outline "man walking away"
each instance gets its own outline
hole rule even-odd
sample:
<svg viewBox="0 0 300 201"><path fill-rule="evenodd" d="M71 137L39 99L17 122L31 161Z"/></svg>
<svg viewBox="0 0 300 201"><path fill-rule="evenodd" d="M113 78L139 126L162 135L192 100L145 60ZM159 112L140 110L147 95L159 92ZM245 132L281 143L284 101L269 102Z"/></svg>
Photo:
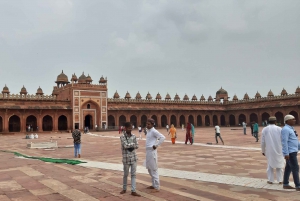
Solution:
<svg viewBox="0 0 300 201"><path fill-rule="evenodd" d="M125 131L121 136L120 138L121 142L122 155L123 159L122 158L124 174L123 177L123 190L119 193L121 194L125 194L127 189L127 180L129 172L129 167L131 170L131 195L140 197L141 195L137 194L136 191L136 174L137 160L138 160L135 149L138 149L138 143L135 135L131 133L132 127L131 123L126 121L125 126Z"/></svg>
<svg viewBox="0 0 300 201"><path fill-rule="evenodd" d="M282 130L281 132L282 148L283 155L286 161L286 164L284 172L283 183L283 188L286 189L293 189L293 187L289 185L289 178L292 171L292 173L296 190L300 192L299 171L299 167L297 157L298 150L299 145L298 136L296 132L293 127L294 126L296 121L294 116L292 115L286 115L284 118L285 125Z"/></svg>
<svg viewBox="0 0 300 201"><path fill-rule="evenodd" d="M81 156L81 133L79 129L78 130L78 125L75 125L75 129L72 133L72 135L74 142L74 155L76 159L77 157L80 158Z"/></svg>
<svg viewBox="0 0 300 201"><path fill-rule="evenodd" d="M244 122L242 122L243 127L244 135L246 135L246 128L247 124Z"/></svg>
<svg viewBox="0 0 300 201"><path fill-rule="evenodd" d="M220 126L219 128L218 124L216 124L215 129L215 134L216 144L218 144L218 140L217 137L219 137L223 144L224 146L224 143L221 136L220 131Z"/></svg>
<svg viewBox="0 0 300 201"><path fill-rule="evenodd" d="M255 121L253 121L254 125L253 123L253 134L256 139L256 141L257 143L259 139L258 138L258 134L259 130L258 125Z"/></svg>
<svg viewBox="0 0 300 201"><path fill-rule="evenodd" d="M277 181L281 184L282 184L284 162L284 159L282 153L281 135L281 131L282 129L280 127L276 126L276 118L275 116L273 117L269 117L269 125L262 130L261 147L262 153L267 159L268 164L267 171L268 182L266 183L273 184L274 182L274 174L273 169L277 169L276 170Z"/></svg>

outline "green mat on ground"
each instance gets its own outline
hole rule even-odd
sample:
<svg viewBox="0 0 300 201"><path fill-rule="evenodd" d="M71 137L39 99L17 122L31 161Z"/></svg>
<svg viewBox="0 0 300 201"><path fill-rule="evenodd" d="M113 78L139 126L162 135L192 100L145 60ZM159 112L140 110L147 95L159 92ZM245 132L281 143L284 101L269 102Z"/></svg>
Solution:
<svg viewBox="0 0 300 201"><path fill-rule="evenodd" d="M76 165L82 163L87 163L79 160L65 159L48 158L42 157L32 157L21 154L17 152L9 151L7 151L1 150L1 152L13 153L15 155L19 157L23 157L25 158L41 160L41 161L55 163L63 163L67 164Z"/></svg>

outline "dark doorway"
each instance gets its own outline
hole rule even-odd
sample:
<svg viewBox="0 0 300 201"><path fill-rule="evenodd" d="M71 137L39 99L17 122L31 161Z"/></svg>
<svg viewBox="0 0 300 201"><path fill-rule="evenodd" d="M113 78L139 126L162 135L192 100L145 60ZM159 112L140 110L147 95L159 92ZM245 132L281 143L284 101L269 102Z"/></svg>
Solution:
<svg viewBox="0 0 300 201"><path fill-rule="evenodd" d="M0 132L4 131L3 130L3 120L1 116L0 117Z"/></svg>
<svg viewBox="0 0 300 201"><path fill-rule="evenodd" d="M86 115L85 118L84 123L84 127L88 127L90 131L92 128L93 130L93 119L91 115Z"/></svg>
<svg viewBox="0 0 300 201"><path fill-rule="evenodd" d="M283 113L279 112L276 112L275 114L276 120L277 118L277 123L281 124L279 125L284 125L284 120Z"/></svg>
<svg viewBox="0 0 300 201"><path fill-rule="evenodd" d="M218 125L218 119L217 115L214 115L213 118L213 125Z"/></svg>
<svg viewBox="0 0 300 201"><path fill-rule="evenodd" d="M254 113L253 112L250 116L250 122L253 122L254 121L258 123L259 124L263 122L258 122L258 116Z"/></svg>
<svg viewBox="0 0 300 201"><path fill-rule="evenodd" d="M68 128L68 126L67 117L63 115L61 115L58 119L58 130L67 130Z"/></svg>
<svg viewBox="0 0 300 201"><path fill-rule="evenodd" d="M185 116L183 115L181 115L179 121L180 119L180 125L181 127L183 123L186 128L186 125Z"/></svg>
<svg viewBox="0 0 300 201"><path fill-rule="evenodd" d="M262 120L263 122L267 121L268 123L270 115L269 114L265 112L265 113L262 114Z"/></svg>
<svg viewBox="0 0 300 201"><path fill-rule="evenodd" d="M173 123L174 127L177 127L177 122L176 117L177 116L173 115L171 117L170 125L172 125Z"/></svg>
<svg viewBox="0 0 300 201"><path fill-rule="evenodd" d="M18 116L14 115L10 117L9 120L9 132L20 132L21 129L20 126L21 128L20 123L20 118Z"/></svg>
<svg viewBox="0 0 300 201"><path fill-rule="evenodd" d="M288 113L294 116L296 120L296 124L300 124L299 123L298 113L294 111L290 111L292 112Z"/></svg>
<svg viewBox="0 0 300 201"><path fill-rule="evenodd" d="M130 118L130 123L131 121L132 125L134 125L135 128L137 128L137 117L134 115L133 114Z"/></svg>
<svg viewBox="0 0 300 201"><path fill-rule="evenodd" d="M42 126L43 131L52 131L53 129L53 121L51 116L47 115L43 117L43 121Z"/></svg>
<svg viewBox="0 0 300 201"><path fill-rule="evenodd" d="M199 115L197 117L197 126L202 126L202 117L203 116Z"/></svg>
<svg viewBox="0 0 300 201"><path fill-rule="evenodd" d="M157 124L157 116L155 115L154 114L151 118L155 121L154 126L155 127L159 126Z"/></svg>
<svg viewBox="0 0 300 201"><path fill-rule="evenodd" d="M123 115L122 114L119 118L119 126L124 126L124 125L126 122L126 117Z"/></svg>
<svg viewBox="0 0 300 201"><path fill-rule="evenodd" d="M148 116L144 115L141 117L141 125L142 127L146 127L147 117Z"/></svg>
<svg viewBox="0 0 300 201"><path fill-rule="evenodd" d="M229 118L229 122L230 126L235 126L236 125L235 116L234 115L230 115Z"/></svg>
<svg viewBox="0 0 300 201"><path fill-rule="evenodd" d="M110 115L108 117L108 126L113 126L114 128L115 124L115 120L114 116Z"/></svg>
<svg viewBox="0 0 300 201"><path fill-rule="evenodd" d="M223 115L221 115L220 119L221 117L220 121L221 119L221 126L226 126L225 116Z"/></svg>
<svg viewBox="0 0 300 201"><path fill-rule="evenodd" d="M245 122L246 124L246 116L244 114L240 114L239 117L239 123L238 121L239 125L242 125L242 122Z"/></svg>
<svg viewBox="0 0 300 201"><path fill-rule="evenodd" d="M193 115L189 115L188 120L188 122L194 125L194 119Z"/></svg>
<svg viewBox="0 0 300 201"><path fill-rule="evenodd" d="M32 131L37 131L37 118L35 116L31 115L27 117L26 120L26 128L27 128L29 124L30 126L30 128L34 130Z"/></svg>
<svg viewBox="0 0 300 201"><path fill-rule="evenodd" d="M166 126L168 121L167 122L167 117L164 115L162 115L161 118L161 126L164 127Z"/></svg>
<svg viewBox="0 0 300 201"><path fill-rule="evenodd" d="M210 119L208 115L206 115L205 118L205 126L210 126Z"/></svg>

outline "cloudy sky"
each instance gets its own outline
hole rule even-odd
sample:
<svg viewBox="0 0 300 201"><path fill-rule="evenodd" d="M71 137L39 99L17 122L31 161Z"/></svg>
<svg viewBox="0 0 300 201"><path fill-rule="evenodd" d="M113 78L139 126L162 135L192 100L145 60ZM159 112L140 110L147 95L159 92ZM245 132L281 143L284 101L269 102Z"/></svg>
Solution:
<svg viewBox="0 0 300 201"><path fill-rule="evenodd" d="M148 91L155 97L158 91L164 98L168 91L173 98L177 92L182 99L186 92L190 99L194 93L198 98L203 94L206 98L210 95L214 96L216 92L221 86L228 91L230 98L235 94L241 99L247 91L250 97L254 97L257 90L265 97L271 88L275 95L280 93L283 87L290 93L294 93L300 82L300 0L279 1L273 0L228 0L224 1L202 0L158 0L154 1L132 0L127 1L119 0L108 1L94 0L16 0L12 1L0 0L0 90L6 83L12 93L18 93L24 84L30 94L34 94L40 85L46 94L51 94L57 76L63 70L70 79L73 72L79 77L82 73L89 74L96 84L102 75L108 78L109 97L112 97L116 89L123 98L127 90L134 96L139 91L144 98Z"/></svg>

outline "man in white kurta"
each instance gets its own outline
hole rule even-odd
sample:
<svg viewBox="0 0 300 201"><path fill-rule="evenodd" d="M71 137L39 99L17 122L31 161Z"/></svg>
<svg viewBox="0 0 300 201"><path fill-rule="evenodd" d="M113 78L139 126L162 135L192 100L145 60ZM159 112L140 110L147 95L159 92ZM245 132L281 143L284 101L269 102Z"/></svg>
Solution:
<svg viewBox="0 0 300 201"><path fill-rule="evenodd" d="M261 144L262 154L266 156L268 164L267 173L268 179L268 183L270 184L274 183L274 174L273 169L276 169L277 182L278 181L281 185L283 180L283 176L284 158L282 153L281 132L281 128L275 125L276 121L276 117L270 117L269 120L269 125L262 130L262 137Z"/></svg>
<svg viewBox="0 0 300 201"><path fill-rule="evenodd" d="M165 136L158 132L154 127L154 123L155 123L153 119L148 119L147 124L147 128L148 130L146 136L146 158L145 165L148 170L150 177L151 175L152 182L152 186L146 187L149 189L154 189L154 191L159 191L160 186L158 170L157 157L157 147L161 144L162 144L165 139Z"/></svg>

